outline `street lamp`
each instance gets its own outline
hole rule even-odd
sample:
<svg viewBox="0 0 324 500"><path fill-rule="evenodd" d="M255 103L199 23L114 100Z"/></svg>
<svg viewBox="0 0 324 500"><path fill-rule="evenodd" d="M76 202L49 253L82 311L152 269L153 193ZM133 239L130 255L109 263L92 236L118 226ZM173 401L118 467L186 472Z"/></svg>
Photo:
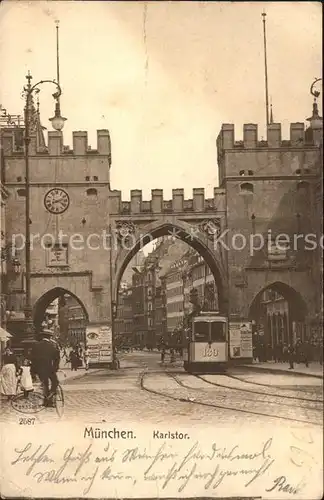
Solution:
<svg viewBox="0 0 324 500"><path fill-rule="evenodd" d="M111 300L111 320L112 340L112 369L116 369L118 368L118 364L117 362L115 349L116 347L116 343L115 320L117 317L117 304L115 301Z"/></svg>
<svg viewBox="0 0 324 500"><path fill-rule="evenodd" d="M55 112L54 117L53 117L48 120L52 122L52 126L55 130L60 131L63 129L66 118L65 118L61 116L59 99L57 96L58 93L54 94L53 93L53 97L57 99L57 101L55 107Z"/></svg>
<svg viewBox="0 0 324 500"><path fill-rule="evenodd" d="M20 274L21 270L21 266L20 261L16 258L14 258L12 262L12 267L14 274Z"/></svg>
<svg viewBox="0 0 324 500"><path fill-rule="evenodd" d="M118 363L116 357L115 349L116 345L115 332L115 320L117 316L117 303L113 299L113 285L112 280L113 270L112 239L112 231L111 224L109 224L108 230L111 239L110 242L109 258L110 274L110 307L111 323L112 345L112 363L111 367L115 370L118 369Z"/></svg>
<svg viewBox="0 0 324 500"><path fill-rule="evenodd" d="M23 337L22 344L28 345L34 342L34 327L32 317L31 294L31 290L30 286L31 282L30 251L30 190L29 167L29 148L31 139L30 134L30 122L31 118L30 114L32 101L33 92L39 92L39 86L45 83L50 83L55 85L57 90L53 96L56 101L55 116L50 120L54 129L60 131L63 127L66 119L61 116L60 111L59 98L62 92L58 83L54 80L42 80L31 86L32 77L29 72L26 78L28 83L24 88L26 102L24 112L25 129L24 133L25 153L25 194L26 198L25 207L25 234L26 238L25 245L25 275L26 299L24 312L25 314L25 330Z"/></svg>

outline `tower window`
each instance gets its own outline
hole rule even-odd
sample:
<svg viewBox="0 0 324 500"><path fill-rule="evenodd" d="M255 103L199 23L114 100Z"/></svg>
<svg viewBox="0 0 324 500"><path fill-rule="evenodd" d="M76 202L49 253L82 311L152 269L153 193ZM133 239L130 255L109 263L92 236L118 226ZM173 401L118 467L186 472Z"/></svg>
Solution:
<svg viewBox="0 0 324 500"><path fill-rule="evenodd" d="M93 180L96 181L98 181L98 176L93 176Z"/></svg>
<svg viewBox="0 0 324 500"><path fill-rule="evenodd" d="M22 181L22 177L20 176L17 177L17 182L21 182Z"/></svg>
<svg viewBox="0 0 324 500"><path fill-rule="evenodd" d="M303 189L304 190L308 190L310 185L309 184L309 183L305 181L301 181L297 183L297 189L299 190Z"/></svg>
<svg viewBox="0 0 324 500"><path fill-rule="evenodd" d="M26 195L26 190L22 188L20 189L18 189L17 192L18 196L23 197L27 196Z"/></svg>
<svg viewBox="0 0 324 500"><path fill-rule="evenodd" d="M93 188L90 188L86 190L87 197L88 196L97 196L98 192L97 193L97 189Z"/></svg>
<svg viewBox="0 0 324 500"><path fill-rule="evenodd" d="M248 170L248 175L254 175L254 174L253 170Z"/></svg>
<svg viewBox="0 0 324 500"><path fill-rule="evenodd" d="M245 170L241 170L239 173L240 176L244 176L245 174Z"/></svg>
<svg viewBox="0 0 324 500"><path fill-rule="evenodd" d="M253 184L249 183L242 183L240 186L241 193L252 193L254 192L254 188Z"/></svg>
<svg viewBox="0 0 324 500"><path fill-rule="evenodd" d="M85 179L86 181L90 181L90 176L86 176Z"/></svg>

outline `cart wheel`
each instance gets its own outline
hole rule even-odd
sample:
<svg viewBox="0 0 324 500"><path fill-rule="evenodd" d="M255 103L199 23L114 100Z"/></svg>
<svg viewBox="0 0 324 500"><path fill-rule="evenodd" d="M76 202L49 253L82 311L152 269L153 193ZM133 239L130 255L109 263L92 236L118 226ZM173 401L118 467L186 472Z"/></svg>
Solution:
<svg viewBox="0 0 324 500"><path fill-rule="evenodd" d="M56 411L59 417L60 417L63 415L64 411L64 394L61 386L59 384L56 390L55 403Z"/></svg>

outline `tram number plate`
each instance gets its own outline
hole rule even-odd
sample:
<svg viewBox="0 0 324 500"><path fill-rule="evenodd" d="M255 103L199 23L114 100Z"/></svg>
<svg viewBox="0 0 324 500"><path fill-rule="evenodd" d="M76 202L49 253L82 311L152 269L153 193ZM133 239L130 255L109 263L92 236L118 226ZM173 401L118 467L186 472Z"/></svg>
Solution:
<svg viewBox="0 0 324 500"><path fill-rule="evenodd" d="M206 358L217 357L218 355L218 349L216 348L206 347L203 352L203 357Z"/></svg>

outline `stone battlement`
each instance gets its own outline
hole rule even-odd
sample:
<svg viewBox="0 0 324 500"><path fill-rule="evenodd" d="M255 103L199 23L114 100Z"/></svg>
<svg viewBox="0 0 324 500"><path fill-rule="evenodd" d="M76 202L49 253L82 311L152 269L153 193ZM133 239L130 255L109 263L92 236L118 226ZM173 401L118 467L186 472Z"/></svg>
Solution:
<svg viewBox="0 0 324 500"><path fill-rule="evenodd" d="M106 128L101 130L97 130L97 149L91 149L88 145L88 135L87 131L72 131L73 141L73 149L63 145L63 136L62 132L56 131L48 131L48 138L47 147L39 147L36 134L31 134L31 138L29 150L30 155L69 156L102 155L111 156L111 143L109 131ZM23 144L17 145L15 139L15 133L14 129L11 131L7 131L2 134L2 142L4 153L7 156L23 154Z"/></svg>
<svg viewBox="0 0 324 500"><path fill-rule="evenodd" d="M281 148L301 148L305 146L313 146L314 144L305 137L305 127L304 123L290 123L290 135L289 140L282 140L281 124L279 123L268 124L267 131L267 140L259 140L258 135L258 124L243 124L243 141L235 141L235 129L234 124L223 124L219 135L217 139L217 145L219 153L225 150L243 150L256 149L260 150L264 149Z"/></svg>
<svg viewBox="0 0 324 500"><path fill-rule="evenodd" d="M142 190L130 190L131 197L130 201L123 201L121 191L111 191L109 195L110 201L110 213L114 215L118 215L154 213L158 214L165 213L175 213L186 212L190 213L225 211L225 190L221 188L214 188L214 197L209 199L205 199L205 192L204 188L194 188L192 199L184 199L184 189L172 189L172 200L163 200L163 189L153 189L151 192L151 200L145 201L142 198Z"/></svg>

